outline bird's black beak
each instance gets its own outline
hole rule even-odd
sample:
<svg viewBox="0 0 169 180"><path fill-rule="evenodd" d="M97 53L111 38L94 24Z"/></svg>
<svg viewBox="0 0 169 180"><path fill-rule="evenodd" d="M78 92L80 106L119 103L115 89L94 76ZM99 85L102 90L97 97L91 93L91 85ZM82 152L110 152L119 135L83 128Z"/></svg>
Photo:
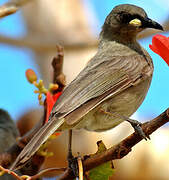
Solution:
<svg viewBox="0 0 169 180"><path fill-rule="evenodd" d="M144 20L142 22L142 27L145 28L152 28L156 29L163 30L163 27L158 23L148 18L144 18Z"/></svg>

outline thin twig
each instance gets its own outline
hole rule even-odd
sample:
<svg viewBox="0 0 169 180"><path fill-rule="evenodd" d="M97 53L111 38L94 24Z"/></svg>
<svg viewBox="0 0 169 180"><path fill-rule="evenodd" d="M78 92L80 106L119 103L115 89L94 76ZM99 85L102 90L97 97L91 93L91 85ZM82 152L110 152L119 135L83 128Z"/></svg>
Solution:
<svg viewBox="0 0 169 180"><path fill-rule="evenodd" d="M10 174L18 180L24 180L14 172L9 170L10 169L6 169L1 166L0 165L0 170L5 173Z"/></svg>
<svg viewBox="0 0 169 180"><path fill-rule="evenodd" d="M83 169L82 160L80 156L78 156L77 160L78 164L79 174L79 180L83 180Z"/></svg>
<svg viewBox="0 0 169 180"><path fill-rule="evenodd" d="M54 92L52 93L55 93L63 91L63 90L66 85L66 78L64 74L63 73L63 68L64 54L63 47L58 45L56 46L57 50L57 54L53 59L52 63L53 69L53 82L54 84L58 84L59 86L59 88Z"/></svg>
<svg viewBox="0 0 169 180"><path fill-rule="evenodd" d="M59 171L64 171L67 169L65 168L50 168L42 170L37 174L33 176L24 175L20 176L13 171L11 171L8 169L4 168L1 166L0 165L0 169L5 175L5 173L10 174L16 179L19 180L25 180L23 179L30 180L35 180L41 177L46 173L48 172Z"/></svg>
<svg viewBox="0 0 169 180"><path fill-rule="evenodd" d="M13 14L21 8L19 7L21 7L27 3L31 1L32 0L14 0L16 1L5 3L4 5L0 6L0 18L7 16L11 14Z"/></svg>

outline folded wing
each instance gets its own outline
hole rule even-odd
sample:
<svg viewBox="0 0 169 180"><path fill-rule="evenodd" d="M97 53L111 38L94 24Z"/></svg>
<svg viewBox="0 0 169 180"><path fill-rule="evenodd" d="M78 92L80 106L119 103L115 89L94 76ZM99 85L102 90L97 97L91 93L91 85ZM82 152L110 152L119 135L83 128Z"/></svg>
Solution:
<svg viewBox="0 0 169 180"><path fill-rule="evenodd" d="M36 134L33 138L25 147L19 155L14 163L11 168L12 169L18 168L24 164L28 159L32 157L35 152L39 149L40 145L44 143L50 135L54 133L63 123L66 123L72 125L78 121L79 119L96 106L106 99L117 94L131 86L136 80L142 77L142 69L146 65L144 57L140 55L130 56L125 57L121 56L104 58L105 57L96 56L92 59L84 69L67 87L59 98L54 107L51 114L49 122L42 127Z"/></svg>

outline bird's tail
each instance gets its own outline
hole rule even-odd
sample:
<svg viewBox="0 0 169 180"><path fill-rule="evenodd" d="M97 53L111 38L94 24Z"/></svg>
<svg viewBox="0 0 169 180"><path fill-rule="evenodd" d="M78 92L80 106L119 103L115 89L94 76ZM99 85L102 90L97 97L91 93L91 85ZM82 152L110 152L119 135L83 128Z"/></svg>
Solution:
<svg viewBox="0 0 169 180"><path fill-rule="evenodd" d="M18 156L15 161L12 165L10 169L11 170L15 170L21 168L35 153L39 148L48 138L51 135L64 123L64 118L59 118L61 119L58 119L50 121L43 126L35 135L24 148Z"/></svg>

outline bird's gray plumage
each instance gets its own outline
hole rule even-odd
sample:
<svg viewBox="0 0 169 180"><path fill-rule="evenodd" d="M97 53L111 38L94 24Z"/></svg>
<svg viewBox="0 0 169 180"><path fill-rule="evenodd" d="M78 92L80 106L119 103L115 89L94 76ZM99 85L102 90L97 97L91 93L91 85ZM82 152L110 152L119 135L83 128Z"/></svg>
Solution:
<svg viewBox="0 0 169 180"><path fill-rule="evenodd" d="M14 122L11 118L7 111L6 111L2 109L0 109L0 153L2 153L9 149L15 142L16 144L16 138L19 137L19 133L17 128ZM15 178L13 176L8 174L3 174L5 175L0 176L0 180L15 180Z"/></svg>
<svg viewBox="0 0 169 180"><path fill-rule="evenodd" d="M79 74L65 89L54 106L48 123L43 126L23 150L13 165L12 169L26 162L37 150L41 144L45 142L50 135L56 130L75 129L84 128L93 131L103 131L112 128L125 120L119 116L126 116L128 117L134 113L143 101L149 88L153 72L153 64L151 58L148 54L139 44L136 40L136 35L145 28L146 21L147 23L147 27L152 24L147 19L147 15L143 9L132 5L121 5L116 7L115 7L106 19L101 32L98 50L95 56L89 61L87 65ZM129 23L132 18L139 18L142 23L143 21L142 27L135 27ZM115 117L108 116L100 111L101 110L108 111L112 113L116 113ZM158 23L154 24L154 28L160 29L161 27Z"/></svg>
<svg viewBox="0 0 169 180"><path fill-rule="evenodd" d="M11 118L10 116L5 110L1 109L0 110L0 143L1 141L0 146L0 153L5 152L10 146L16 142L16 138L20 135L19 134L18 130L14 122Z"/></svg>

